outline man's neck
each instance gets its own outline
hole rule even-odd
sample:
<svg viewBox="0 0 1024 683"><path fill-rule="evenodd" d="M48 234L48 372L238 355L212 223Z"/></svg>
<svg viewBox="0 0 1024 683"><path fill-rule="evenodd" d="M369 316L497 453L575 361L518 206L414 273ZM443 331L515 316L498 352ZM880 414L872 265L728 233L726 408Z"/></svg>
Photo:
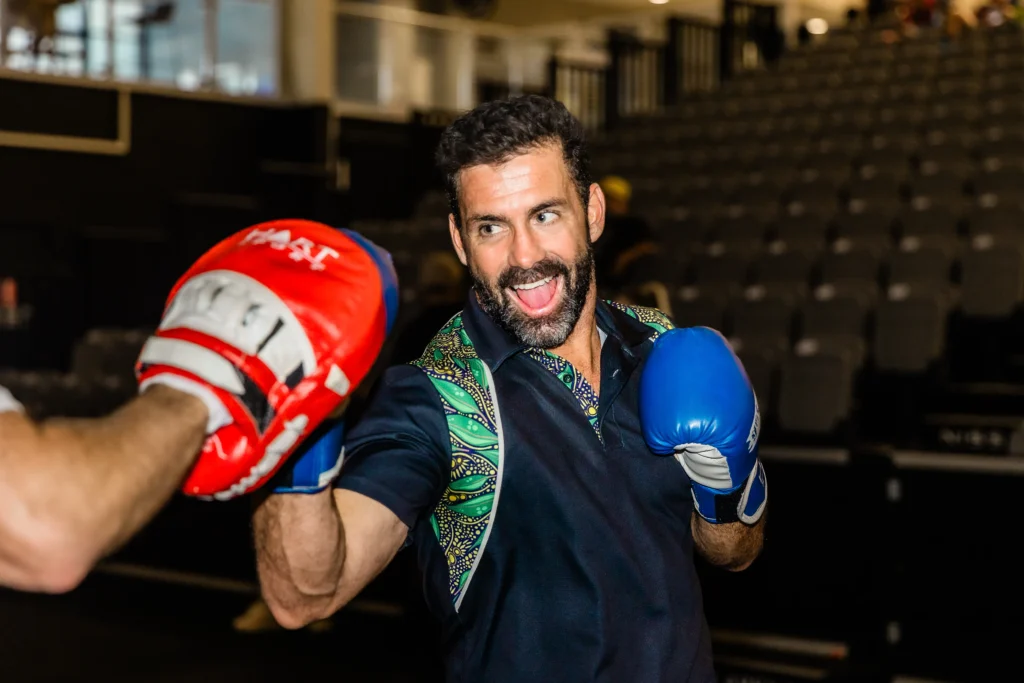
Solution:
<svg viewBox="0 0 1024 683"><path fill-rule="evenodd" d="M597 388L595 381L600 375L600 365L601 343L596 322L596 308L597 298L596 285L592 284L579 319L565 342L558 347L548 350L570 363L589 380Z"/></svg>

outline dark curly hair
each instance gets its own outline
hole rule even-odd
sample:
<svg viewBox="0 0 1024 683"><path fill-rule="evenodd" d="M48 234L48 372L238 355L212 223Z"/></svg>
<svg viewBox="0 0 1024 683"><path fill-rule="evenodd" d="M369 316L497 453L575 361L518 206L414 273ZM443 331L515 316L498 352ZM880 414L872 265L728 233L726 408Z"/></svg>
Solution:
<svg viewBox="0 0 1024 683"><path fill-rule="evenodd" d="M437 167L443 177L450 208L458 227L462 228L458 195L458 173L464 168L475 165L499 163L546 144L560 143L565 161L583 206L587 207L591 182L590 166L584 130L578 119L571 114L561 102L545 96L530 94L484 103L455 120L443 133L435 157Z"/></svg>

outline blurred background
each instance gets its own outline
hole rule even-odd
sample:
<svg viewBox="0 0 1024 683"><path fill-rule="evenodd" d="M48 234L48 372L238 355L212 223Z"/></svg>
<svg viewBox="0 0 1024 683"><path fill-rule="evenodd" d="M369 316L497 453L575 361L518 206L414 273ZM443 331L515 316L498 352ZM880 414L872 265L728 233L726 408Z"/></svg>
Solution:
<svg viewBox="0 0 1024 683"><path fill-rule="evenodd" d="M764 419L762 455L771 476L772 500L765 552L750 571L735 575L699 567L722 681L977 681L1022 679L1015 649L1024 632L1014 516L1024 472L1024 124L1024 17L1007 0L782 0L775 4L742 0L0 0L0 380L37 415L99 415L133 394L132 364L176 276L215 241L260 220L294 215L355 228L395 253L405 304L387 362L411 360L466 294L461 269L449 254L445 204L430 156L442 129L454 116L482 101L523 92L548 93L564 101L591 131L594 169L615 206L597 255L606 297L664 308L680 325L709 324L728 334L757 388ZM406 553L356 601L331 620L296 633L277 630L257 599L247 500L213 505L179 497L137 538L68 596L0 595L0 667L4 681L438 681L437 628L424 613L413 558Z"/></svg>

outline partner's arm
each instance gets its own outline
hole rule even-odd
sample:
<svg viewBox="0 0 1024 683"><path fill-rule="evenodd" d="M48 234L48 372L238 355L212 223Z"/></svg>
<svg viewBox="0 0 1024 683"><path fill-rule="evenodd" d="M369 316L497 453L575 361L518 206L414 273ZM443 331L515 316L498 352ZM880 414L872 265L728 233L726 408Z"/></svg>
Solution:
<svg viewBox="0 0 1024 683"><path fill-rule="evenodd" d="M207 408L196 397L157 385L107 417L88 420L57 419L36 423L18 412L0 413L0 584L18 589L61 592L74 588L100 558L116 549L152 518L176 490L202 445L208 417Z"/></svg>

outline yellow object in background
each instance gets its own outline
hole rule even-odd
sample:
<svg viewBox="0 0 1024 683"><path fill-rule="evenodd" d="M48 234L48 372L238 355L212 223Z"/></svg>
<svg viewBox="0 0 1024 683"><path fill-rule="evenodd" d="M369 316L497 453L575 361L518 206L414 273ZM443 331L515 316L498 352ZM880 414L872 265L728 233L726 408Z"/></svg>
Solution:
<svg viewBox="0 0 1024 683"><path fill-rule="evenodd" d="M630 200L632 192L631 184L625 179L619 176L611 175L602 179L599 183L603 191L607 197L621 201L626 202Z"/></svg>

